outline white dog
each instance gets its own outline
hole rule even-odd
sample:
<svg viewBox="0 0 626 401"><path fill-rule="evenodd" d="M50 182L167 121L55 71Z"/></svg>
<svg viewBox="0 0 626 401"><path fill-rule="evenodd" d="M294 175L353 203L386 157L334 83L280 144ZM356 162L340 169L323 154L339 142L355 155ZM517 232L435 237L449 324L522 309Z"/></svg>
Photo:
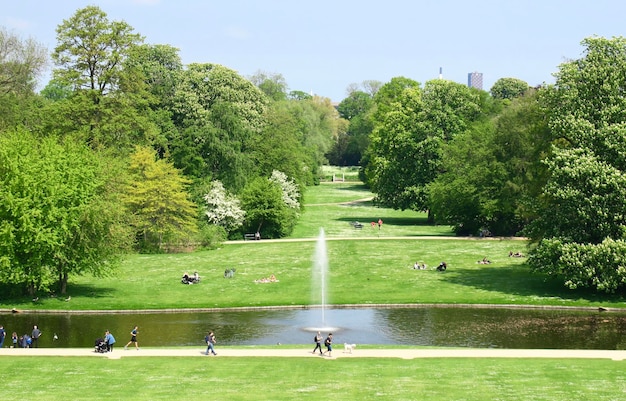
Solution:
<svg viewBox="0 0 626 401"><path fill-rule="evenodd" d="M356 344L352 344L344 343L344 352L349 352L351 355L353 350L354 349L356 348Z"/></svg>

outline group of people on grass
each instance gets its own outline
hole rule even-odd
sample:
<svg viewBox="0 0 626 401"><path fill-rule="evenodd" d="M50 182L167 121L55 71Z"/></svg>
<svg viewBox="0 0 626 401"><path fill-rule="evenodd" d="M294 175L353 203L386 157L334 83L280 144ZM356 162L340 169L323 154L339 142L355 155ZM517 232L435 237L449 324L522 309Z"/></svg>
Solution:
<svg viewBox="0 0 626 401"><path fill-rule="evenodd" d="M278 282L278 281L273 273L268 277L264 277L260 279L255 280L254 282L257 283L271 283Z"/></svg>
<svg viewBox="0 0 626 401"><path fill-rule="evenodd" d="M413 264L413 269L418 270L426 270L428 269L426 264L425 263L415 262L414 266ZM443 261L437 266L436 270L439 271L445 271L447 268L447 263Z"/></svg>
<svg viewBox="0 0 626 401"><path fill-rule="evenodd" d="M181 283L190 285L191 284L196 284L200 282L200 278L198 273L196 270L193 275L189 275L187 271L184 273L181 279Z"/></svg>

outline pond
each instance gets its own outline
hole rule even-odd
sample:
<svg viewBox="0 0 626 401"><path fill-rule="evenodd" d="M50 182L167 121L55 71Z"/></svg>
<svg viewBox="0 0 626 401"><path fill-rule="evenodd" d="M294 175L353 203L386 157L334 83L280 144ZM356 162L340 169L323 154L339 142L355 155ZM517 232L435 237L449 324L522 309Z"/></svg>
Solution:
<svg viewBox="0 0 626 401"><path fill-rule="evenodd" d="M203 337L209 329L215 331L219 345L311 344L315 330L333 331L336 344L341 343L459 347L551 349L626 349L626 312L610 312L566 310L448 307L421 306L417 307L346 308L327 309L324 313L325 323L320 325L322 313L319 309L271 309L206 312L85 314L71 313L5 313L0 315L0 322L7 332L5 347L10 345L10 334L14 331L20 334L30 333L36 323L43 332L40 347L92 347L96 338L101 337L106 329L110 329L116 338L118 348L130 341L130 331L135 324L139 326L139 346L202 346Z"/></svg>

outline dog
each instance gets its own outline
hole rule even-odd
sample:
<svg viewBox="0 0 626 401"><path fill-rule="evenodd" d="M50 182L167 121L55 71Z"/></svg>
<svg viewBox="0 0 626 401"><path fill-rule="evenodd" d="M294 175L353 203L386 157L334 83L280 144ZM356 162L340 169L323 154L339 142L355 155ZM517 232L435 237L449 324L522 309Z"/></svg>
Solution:
<svg viewBox="0 0 626 401"><path fill-rule="evenodd" d="M357 348L356 347L356 344L352 344L344 343L344 353L347 352L351 354L352 354L353 349Z"/></svg>

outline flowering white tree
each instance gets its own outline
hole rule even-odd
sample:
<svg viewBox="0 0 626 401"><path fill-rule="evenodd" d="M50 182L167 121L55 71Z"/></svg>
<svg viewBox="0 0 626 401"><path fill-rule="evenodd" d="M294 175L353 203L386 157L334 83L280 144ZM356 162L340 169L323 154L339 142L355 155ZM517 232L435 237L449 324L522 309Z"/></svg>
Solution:
<svg viewBox="0 0 626 401"><path fill-rule="evenodd" d="M281 187L282 191L282 196L283 200L288 207L292 209L299 210L300 206L299 200L299 196L300 196L298 187L294 181L289 179L286 174L282 172L277 170L273 170L270 181L277 183Z"/></svg>
<svg viewBox="0 0 626 401"><path fill-rule="evenodd" d="M205 213L210 223L223 227L227 232L231 232L240 227L243 223L246 212L241 208L239 199L227 191L219 180L214 180L211 185L211 189L204 197L207 204L207 209Z"/></svg>

